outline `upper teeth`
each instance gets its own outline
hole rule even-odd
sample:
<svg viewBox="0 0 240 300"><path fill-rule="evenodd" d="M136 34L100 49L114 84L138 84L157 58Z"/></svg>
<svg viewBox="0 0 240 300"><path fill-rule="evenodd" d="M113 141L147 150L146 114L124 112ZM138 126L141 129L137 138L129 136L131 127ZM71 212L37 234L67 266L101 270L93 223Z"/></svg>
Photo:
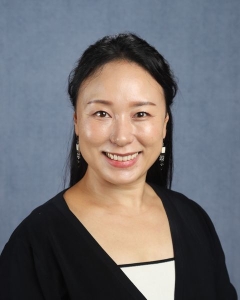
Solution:
<svg viewBox="0 0 240 300"><path fill-rule="evenodd" d="M106 154L110 159L118 161L128 161L133 159L136 158L139 153L137 151L136 153L132 155L122 156L117 155L106 152Z"/></svg>

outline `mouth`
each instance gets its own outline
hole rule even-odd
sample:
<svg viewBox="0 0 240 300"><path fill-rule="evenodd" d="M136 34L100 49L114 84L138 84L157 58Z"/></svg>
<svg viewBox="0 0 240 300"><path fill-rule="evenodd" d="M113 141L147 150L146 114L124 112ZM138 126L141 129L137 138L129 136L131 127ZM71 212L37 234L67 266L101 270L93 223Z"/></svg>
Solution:
<svg viewBox="0 0 240 300"><path fill-rule="evenodd" d="M135 159L140 153L141 152L136 152L132 154L125 155L121 155L108 152L104 152L105 155L110 159L116 161L121 161L119 162L125 161L123 162L128 161Z"/></svg>

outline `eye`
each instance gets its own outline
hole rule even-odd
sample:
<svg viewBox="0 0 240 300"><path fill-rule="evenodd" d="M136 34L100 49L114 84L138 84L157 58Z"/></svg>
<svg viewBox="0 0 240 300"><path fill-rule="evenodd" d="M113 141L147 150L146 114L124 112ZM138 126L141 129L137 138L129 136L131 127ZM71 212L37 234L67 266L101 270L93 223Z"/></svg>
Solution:
<svg viewBox="0 0 240 300"><path fill-rule="evenodd" d="M98 111L93 114L96 116L102 118L110 117L108 113L104 111Z"/></svg>
<svg viewBox="0 0 240 300"><path fill-rule="evenodd" d="M138 118L143 118L148 116L150 115L146 112L139 112L134 115L134 116Z"/></svg>

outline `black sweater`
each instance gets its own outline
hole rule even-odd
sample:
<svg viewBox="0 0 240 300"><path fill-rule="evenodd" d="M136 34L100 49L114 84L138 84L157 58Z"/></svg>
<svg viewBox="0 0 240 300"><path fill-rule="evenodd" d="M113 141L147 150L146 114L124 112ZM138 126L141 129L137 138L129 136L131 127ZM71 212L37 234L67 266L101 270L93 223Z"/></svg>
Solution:
<svg viewBox="0 0 240 300"><path fill-rule="evenodd" d="M52 300L69 299L74 300L87 299L124 300L136 299L140 300L145 298L116 264L94 239L68 208L63 197L64 191L34 210L16 229L2 252L0 260L0 300ZM176 274L175 295L175 300L236 300L237 296L235 290L229 281L229 277L226 269L224 255L217 235L210 219L201 207L181 194L154 186L154 189L161 199L165 208L170 224L174 250Z"/></svg>

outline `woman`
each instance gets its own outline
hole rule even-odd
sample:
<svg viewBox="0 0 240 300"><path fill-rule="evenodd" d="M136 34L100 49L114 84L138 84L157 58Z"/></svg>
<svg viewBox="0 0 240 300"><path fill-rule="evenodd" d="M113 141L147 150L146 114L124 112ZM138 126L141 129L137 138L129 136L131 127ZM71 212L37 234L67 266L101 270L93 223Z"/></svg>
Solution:
<svg viewBox="0 0 240 300"><path fill-rule="evenodd" d="M70 187L33 211L14 232L4 249L1 258L1 299L168 299L231 300L238 299L236 293L229 280L221 246L213 226L208 216L197 204L178 193L169 190L172 177L172 124L171 105L177 90L177 86L168 64L160 54L146 42L133 34L121 34L116 36L103 38L86 50L70 75L68 92L74 109L74 131L72 147L70 155Z"/></svg>

